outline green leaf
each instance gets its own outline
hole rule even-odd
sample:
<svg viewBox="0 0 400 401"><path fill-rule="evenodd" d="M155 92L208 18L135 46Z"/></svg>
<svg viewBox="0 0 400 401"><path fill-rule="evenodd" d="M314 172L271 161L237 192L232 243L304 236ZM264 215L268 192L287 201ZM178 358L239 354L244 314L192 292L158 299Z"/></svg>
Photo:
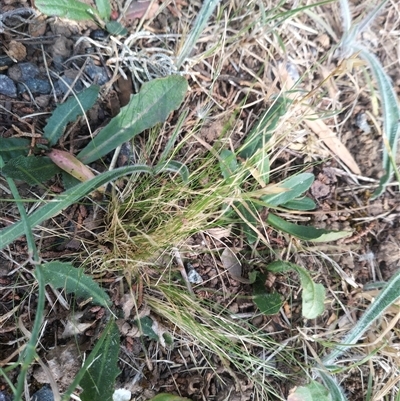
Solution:
<svg viewBox="0 0 400 401"><path fill-rule="evenodd" d="M81 401L91 401L95 400L112 401L113 397L115 382L116 377L120 374L118 367L118 359L120 348L120 342L119 331L117 326L114 322L108 331L102 334L105 336L101 348L97 350L97 356L87 370L80 383L83 391L80 395Z"/></svg>
<svg viewBox="0 0 400 401"><path fill-rule="evenodd" d="M232 176L233 173L237 170L238 166L236 155L231 151L227 149L223 149L220 153L220 160L219 164L221 171L222 176L226 179L227 179Z"/></svg>
<svg viewBox="0 0 400 401"><path fill-rule="evenodd" d="M56 288L64 288L67 293L74 293L79 297L87 299L91 298L94 304L108 307L111 303L110 299L106 292L89 276L84 274L84 268L77 268L70 264L56 261L42 264L42 273L45 283L51 285Z"/></svg>
<svg viewBox="0 0 400 401"><path fill-rule="evenodd" d="M56 174L60 172L60 170L48 157L38 156L20 156L9 161L1 170L2 174L13 179L21 180L31 185L43 184L43 183L51 178Z"/></svg>
<svg viewBox="0 0 400 401"><path fill-rule="evenodd" d="M189 180L189 171L185 164L182 163L178 161L170 160L171 161L162 162L157 165L154 169L156 174L164 172L169 172L176 173L180 174L180 175L182 179L186 184Z"/></svg>
<svg viewBox="0 0 400 401"><path fill-rule="evenodd" d="M117 21L110 21L106 23L106 29L110 34L115 35L119 35L123 36L127 34L128 32L128 30Z"/></svg>
<svg viewBox="0 0 400 401"><path fill-rule="evenodd" d="M69 189L79 184L82 181L80 181L66 172L67 171L62 171L61 174L64 189Z"/></svg>
<svg viewBox="0 0 400 401"><path fill-rule="evenodd" d="M140 319L139 318L139 322L133 322L140 328L141 328L143 334L153 340L158 341L158 336L154 331L152 327L153 325L153 321L150 317L146 316Z"/></svg>
<svg viewBox="0 0 400 401"><path fill-rule="evenodd" d="M302 211L314 210L316 208L316 204L315 203L311 198L307 197L302 197L304 198L297 198L290 201L282 204L281 207L288 209Z"/></svg>
<svg viewBox="0 0 400 401"><path fill-rule="evenodd" d="M279 193L261 196L261 200L263 201L270 207L275 207L293 200L294 199L301 195L310 188L314 180L314 175L310 173L300 173L302 174L295 175L283 181L278 184L278 188L286 189L284 191Z"/></svg>
<svg viewBox="0 0 400 401"><path fill-rule="evenodd" d="M150 401L191 401L191 400L187 398L181 397L174 395L165 393L161 393L149 400Z"/></svg>
<svg viewBox="0 0 400 401"><path fill-rule="evenodd" d="M314 282L307 270L300 266L288 262L280 261L275 261L267 266L267 270L277 273L280 273L292 270L296 271L299 275L300 279L300 283L303 291L302 294L302 313L305 318L309 319L313 319L320 315L324 312L325 290L323 286Z"/></svg>
<svg viewBox="0 0 400 401"><path fill-rule="evenodd" d="M384 133L385 135L383 149L383 167L385 170L385 174L380 180L379 186L373 195L373 199L374 199L381 195L392 176L393 172L393 164L391 159L396 158L398 141L400 129L400 109L396 93L390 78L387 74L377 58L365 49L360 47L359 49L361 57L367 60L377 81L383 110ZM388 149L389 147L392 157L389 154Z"/></svg>
<svg viewBox="0 0 400 401"><path fill-rule="evenodd" d="M400 270L398 270L368 308L362 316L358 319L356 324L344 339L342 344L335 347L331 353L326 356L323 360L324 365L329 365L352 345L356 343L363 335L373 322L382 315L386 308L390 306L400 298Z"/></svg>
<svg viewBox="0 0 400 401"><path fill-rule="evenodd" d="M259 221L257 217L258 215L258 207L252 201L248 201L240 204L236 207L242 216L239 216L242 220L243 231L249 244L252 244L256 242L258 238L258 234L255 229L257 226Z"/></svg>
<svg viewBox="0 0 400 401"><path fill-rule="evenodd" d="M21 138L0 138L0 154L6 164L10 160L18 157L19 156L26 156L29 150L31 142L29 139Z"/></svg>
<svg viewBox="0 0 400 401"><path fill-rule="evenodd" d="M96 5L98 12L100 16L103 20L107 21L110 19L111 13L111 7L110 0L95 0Z"/></svg>
<svg viewBox="0 0 400 401"><path fill-rule="evenodd" d="M77 117L83 115L84 112L88 110L93 106L97 99L100 87L96 85L92 85L76 96L72 96L64 103L57 106L52 115L48 120L44 130L43 136L48 140L50 147L54 146L58 141L62 135L68 123L76 121Z"/></svg>
<svg viewBox="0 0 400 401"><path fill-rule="evenodd" d="M142 165L135 165L116 169L112 171L108 171L101 174L90 180L77 185L38 209L29 216L28 217L30 227L35 227L44 221L59 214L64 209L86 196L99 187L111 181L130 174L139 173L152 173L153 171L150 167ZM16 239L24 234L24 225L22 221L20 221L0 231L0 249L2 249Z"/></svg>
<svg viewBox="0 0 400 401"><path fill-rule="evenodd" d="M104 156L126 141L128 141L138 134L160 122L163 122L173 110L177 109L183 100L187 89L187 81L181 76L174 75L164 78L156 79L152 81L145 83L138 94L131 97L130 101L127 106L123 107L118 115L112 119L108 125L99 132L96 136L77 156L84 164L88 164Z"/></svg>
<svg viewBox="0 0 400 401"><path fill-rule="evenodd" d="M269 182L270 168L270 162L268 153L264 146L262 147L259 152L256 152L251 158L251 162L254 163L254 167L257 169L259 176L264 182L266 184L270 183Z"/></svg>
<svg viewBox="0 0 400 401"><path fill-rule="evenodd" d="M287 401L333 401L327 389L319 383L315 381L311 381L308 385L304 386L300 386L295 389L295 391L288 396Z"/></svg>
<svg viewBox="0 0 400 401"><path fill-rule="evenodd" d="M319 369L318 374L322 379L324 383L327 388L332 400L335 401L347 401L347 398L344 393L342 389L335 379L329 374L326 373Z"/></svg>
<svg viewBox="0 0 400 401"><path fill-rule="evenodd" d="M86 4L76 0L36 0L35 5L39 10L43 14L51 16L56 16L73 20L93 20L96 13L96 10Z"/></svg>
<svg viewBox="0 0 400 401"><path fill-rule="evenodd" d="M282 96L277 98L271 107L265 111L248 135L240 151L239 156L244 159L247 159L254 155L257 150L263 147L269 140L271 136L271 132L275 129L280 117L284 115L288 106L288 100Z"/></svg>
<svg viewBox="0 0 400 401"><path fill-rule="evenodd" d="M253 299L260 312L266 315L272 315L278 313L282 305L282 301L280 296L277 292L269 293L266 290L265 286L266 276L262 274L258 274L253 285Z"/></svg>
<svg viewBox="0 0 400 401"><path fill-rule="evenodd" d="M269 214L266 222L276 229L285 232L303 240L315 242L324 242L333 241L350 236L353 233L349 231L337 231L321 229L315 228L311 226L307 226L299 225L288 222L281 218L276 215L269 213Z"/></svg>

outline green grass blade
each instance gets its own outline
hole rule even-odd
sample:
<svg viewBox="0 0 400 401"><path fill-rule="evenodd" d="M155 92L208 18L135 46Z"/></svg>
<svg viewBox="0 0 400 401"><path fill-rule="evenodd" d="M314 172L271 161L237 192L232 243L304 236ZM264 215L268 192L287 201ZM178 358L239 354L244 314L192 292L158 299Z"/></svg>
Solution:
<svg viewBox="0 0 400 401"><path fill-rule="evenodd" d="M197 41L201 33L205 27L212 13L220 0L205 0L202 7L197 15L193 28L185 42L177 58L176 63L176 67L179 69L185 61L191 52Z"/></svg>
<svg viewBox="0 0 400 401"><path fill-rule="evenodd" d="M103 173L95 178L80 184L64 192L64 194L59 196L31 214L28 218L31 227L35 227L44 221L60 213L61 211L82 198L88 195L97 188L111 181L126 175L137 173L152 173L153 171L150 167L142 165L136 165L134 166L124 167ZM0 249L2 249L20 236L24 235L24 225L21 221L0 231Z"/></svg>
<svg viewBox="0 0 400 401"><path fill-rule="evenodd" d="M318 371L318 375L320 376L329 392L332 401L347 401L347 398L344 393L342 389L335 379L329 374L326 373L322 371Z"/></svg>
<svg viewBox="0 0 400 401"><path fill-rule="evenodd" d="M35 320L31 331L31 335L28 342L19 357L20 369L14 393L14 400L17 401L22 400L22 394L23 392L27 374L36 356L36 346L40 333L45 302L45 286L42 274L41 273L41 266L39 265L35 276L38 283L38 295ZM18 208L21 218L22 233L26 235L29 253L34 261L38 262L39 258L32 231L32 226L27 215L23 204L16 185L14 181L10 178L7 178L7 182ZM2 157L0 155L0 169L4 168L4 162Z"/></svg>
<svg viewBox="0 0 400 401"><path fill-rule="evenodd" d="M186 165L178 161L170 160L171 161L162 162L157 165L154 169L156 174L164 172L168 172L175 173L179 174L184 182L186 183L189 181L189 177L190 173L189 170Z"/></svg>
<svg viewBox="0 0 400 401"><path fill-rule="evenodd" d="M385 170L385 174L381 179L378 188L373 195L373 199L374 199L381 195L392 176L393 170L392 160L391 159L388 150L388 146L393 156L396 155L397 149L397 145L400 129L400 109L396 94L389 76L387 75L379 61L375 56L363 48L359 48L361 57L365 59L369 64L376 79L380 93L383 112L384 130L383 162L383 167Z"/></svg>
<svg viewBox="0 0 400 401"><path fill-rule="evenodd" d="M331 365L333 361L339 357L350 346L356 343L362 336L374 321L382 315L386 308L395 302L400 298L400 269L391 279L358 321L357 323L350 332L344 339L342 344L335 347L331 353L326 356L323 360L324 365Z"/></svg>

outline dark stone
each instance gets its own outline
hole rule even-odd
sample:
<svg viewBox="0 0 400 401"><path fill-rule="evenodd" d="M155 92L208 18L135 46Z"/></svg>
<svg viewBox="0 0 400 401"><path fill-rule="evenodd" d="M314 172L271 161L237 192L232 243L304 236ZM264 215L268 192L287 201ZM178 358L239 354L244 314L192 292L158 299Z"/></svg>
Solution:
<svg viewBox="0 0 400 401"><path fill-rule="evenodd" d="M99 85L103 85L109 81L109 76L108 78L107 70L103 67L98 66L93 63L94 62L89 62L87 66L85 67L85 71L89 77L93 80L94 83Z"/></svg>
<svg viewBox="0 0 400 401"><path fill-rule="evenodd" d="M28 62L24 63L19 63L14 65L8 69L8 76L15 81L24 82L29 79L32 79L38 77L40 73L39 67L32 63Z"/></svg>
<svg viewBox="0 0 400 401"><path fill-rule="evenodd" d="M45 386L40 389L40 390L33 394L32 399L32 401L54 401L54 395L52 391L48 386Z"/></svg>
<svg viewBox="0 0 400 401"><path fill-rule="evenodd" d="M25 93L29 88L29 91L33 94L48 94L50 93L52 89L50 84L48 80L46 79L35 78L31 78L19 83L18 84L18 89L19 93Z"/></svg>
<svg viewBox="0 0 400 401"><path fill-rule="evenodd" d="M94 40L101 41L105 40L109 35L106 31L99 29L95 29L97 30L93 30L90 34L90 38Z"/></svg>
<svg viewBox="0 0 400 401"><path fill-rule="evenodd" d="M68 92L73 83L75 79L75 77L70 74L62 74L60 78L55 84L56 91L65 94ZM84 88L82 83L79 79L75 84L73 90L76 92L81 92Z"/></svg>
<svg viewBox="0 0 400 401"><path fill-rule="evenodd" d="M0 391L0 401L11 401L11 397L6 393L2 391Z"/></svg>
<svg viewBox="0 0 400 401"><path fill-rule="evenodd" d="M17 92L15 84L10 78L4 75L0 75L0 94L2 94L11 97L15 97L17 96Z"/></svg>

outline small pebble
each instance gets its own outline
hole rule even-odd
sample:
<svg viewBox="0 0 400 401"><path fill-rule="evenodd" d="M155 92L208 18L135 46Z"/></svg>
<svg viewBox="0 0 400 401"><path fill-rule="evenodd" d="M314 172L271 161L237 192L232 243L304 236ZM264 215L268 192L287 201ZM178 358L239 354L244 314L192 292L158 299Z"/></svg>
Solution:
<svg viewBox="0 0 400 401"><path fill-rule="evenodd" d="M25 82L26 80L36 78L40 73L39 67L32 63L28 62L24 63L19 63L12 66L8 69L8 75L12 80L17 81Z"/></svg>
<svg viewBox="0 0 400 401"><path fill-rule="evenodd" d="M362 112L361 112L357 114L355 123L357 127L361 129L364 133L369 134L371 133L371 128L368 122L368 120L366 114Z"/></svg>
<svg viewBox="0 0 400 401"><path fill-rule="evenodd" d="M90 35L89 35L91 39L99 41L102 41L106 39L109 35L106 31L99 29L91 31Z"/></svg>
<svg viewBox="0 0 400 401"><path fill-rule="evenodd" d="M10 57L6 55L0 55L0 67L10 66L14 64L13 60Z"/></svg>
<svg viewBox="0 0 400 401"><path fill-rule="evenodd" d="M102 85L103 85L109 81L109 77L108 77L106 69L103 67L97 66L92 62L91 62L86 66L85 71L95 84Z"/></svg>
<svg viewBox="0 0 400 401"><path fill-rule="evenodd" d="M0 391L0 401L11 401L11 397L6 393L2 391Z"/></svg>
<svg viewBox="0 0 400 401"><path fill-rule="evenodd" d="M49 387L45 386L40 389L40 390L33 394L32 399L32 401L54 401L54 396L52 391Z"/></svg>
<svg viewBox="0 0 400 401"><path fill-rule="evenodd" d="M18 92L21 93L25 93L29 88L29 91L33 94L48 94L50 93L52 89L50 84L48 80L46 79L35 78L31 78L19 83L18 84Z"/></svg>
<svg viewBox="0 0 400 401"><path fill-rule="evenodd" d="M59 80L54 85L57 91L61 92L62 94L66 94L69 90L75 79L75 77L71 77L66 75L67 74L63 74ZM73 88L75 92L81 92L84 88L82 83L79 79L75 84Z"/></svg>
<svg viewBox="0 0 400 401"><path fill-rule="evenodd" d="M0 75L0 94L2 94L11 97L15 97L17 96L17 92L15 84L10 78L4 75Z"/></svg>

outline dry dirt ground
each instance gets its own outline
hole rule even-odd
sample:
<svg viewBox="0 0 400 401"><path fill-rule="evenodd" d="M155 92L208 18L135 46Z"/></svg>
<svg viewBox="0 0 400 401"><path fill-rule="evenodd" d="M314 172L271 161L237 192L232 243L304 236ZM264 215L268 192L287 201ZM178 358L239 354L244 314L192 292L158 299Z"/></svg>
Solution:
<svg viewBox="0 0 400 401"><path fill-rule="evenodd" d="M349 328L369 303L371 293L362 289L364 285L388 280L400 266L400 197L397 185L390 186L378 200L370 200L381 171L381 119L377 111L377 95L364 73L349 71L333 81L328 81L315 103L316 110L329 116L325 120L355 160L360 172L354 175L339 156L331 153L317 135L299 123L286 142L279 145L272 166L278 172L276 180L284 178L292 168L310 163L308 169L317 178L309 194L317 203L317 210L300 218L320 228L354 230L354 236L337 243L314 245L293 245L288 237L269 230L269 248L262 244L255 251L241 246L240 238L201 232L188 239L183 256L208 285L194 287L196 297L228 308L232 313L253 315L257 310L251 299L252 287L221 274L221 265L212 252L220 246L220 240L242 249L243 275L269 260L273 254L283 257L296 249L291 261L308 268L327 290L328 299L326 312L312 324L301 317L299 300L292 296L298 287L296 276L270 276L268 285L289 300L284 306L284 313L271 317L258 316L252 323L270 333L275 342L286 341L301 332L303 336L293 343L294 357L306 362L306 339L312 334ZM336 44L341 33L337 1L284 21L276 29L286 47L286 56L269 31L267 40L255 30L235 38L237 45L227 42L224 53L193 65L193 74L188 74L192 91L186 102L194 111L207 100L204 89L211 81L210 67L214 61L221 69L219 78L215 80L212 95L220 110L198 133L202 144L190 142L182 151L185 163L204 152L204 142L212 146L228 118L246 97L246 105L234 126L231 141L235 148L259 115L269 105L268 98L284 87L278 75L280 60L292 65L304 76L302 83L305 92L315 89L336 66L337 59L324 56ZM0 76L13 76L18 93L0 94L0 136L4 138L21 135L40 141L40 133L49 114L66 93L58 85L59 76L75 78L80 70L86 83L104 79L107 92L87 116L94 131L114 116L135 90L131 83L121 80L109 84L110 70L104 67L105 59L95 57L94 72L90 72L79 56L98 52L96 46L86 41L74 47L80 36L90 37L97 26L22 14L21 18L7 20L11 27L0 33ZM233 371L215 356L211 356L214 371L207 368L211 362L197 350L183 346L185 338L174 349L162 348L156 340L137 338L124 307L128 286L120 272L112 271L95 276L111 295L115 308L125 315L121 322L121 372L117 386L130 388L135 399L145 400L164 390L199 400L255 400L252 384L242 373ZM31 330L35 310L36 298L25 238L20 238L0 253L0 367L16 360L23 342L21 327ZM39 356L47 363L62 392L80 366L79 353L91 349L103 326L102 310L85 306L80 319L83 333L73 340L63 331L71 312L56 300L56 295L49 291L46 307L46 324L38 349ZM108 251L111 247L104 238L104 222L98 223L92 219L93 207L89 203L70 207L46 225L40 246L43 260L85 260L93 249ZM392 0L364 36L392 77L396 93L400 94L400 58L398 40L400 13L398 4ZM389 364L399 361L399 325L389 341L394 354L346 372L339 378L350 400L364 400L369 376L373 373L377 394L394 372ZM195 6L182 1L169 3L158 16L145 22L145 28L157 33L179 32L179 21ZM80 120L70 126L59 147L75 153L88 141L86 122ZM10 196L5 180L0 176L0 228L10 225L18 218L16 204L9 202ZM277 368L288 372L285 380L267 378L283 398L293 387L302 383L304 377L283 364ZM28 62L38 66L37 81L27 90L19 83L20 65ZM30 394L49 380L36 364L29 372ZM0 15L11 10L34 6L30 1L0 0ZM227 39L250 21L238 15L229 19ZM20 184L19 189L23 197L43 196L44 190ZM215 35L210 23L197 49L200 54ZM354 16L362 15L364 2L352 2ZM61 183L56 180L48 183L54 193L63 191ZM236 1L229 7L224 1L225 13L236 14ZM0 377L0 390L9 391L6 381ZM69 237L55 235L56 229L71 233ZM130 283L139 294L143 282ZM139 299L140 313L151 315ZM308 346L319 352L320 346L309 341ZM288 1L281 8L288 10L295 4ZM8 377L14 383L18 372L14 371ZM369 339L372 343L378 332L372 331ZM269 65L257 76L266 59ZM389 314L384 319L386 324L394 317ZM49 86L48 71L54 71ZM172 126L178 116L174 115L170 121ZM285 121L288 126L295 115Z"/></svg>

